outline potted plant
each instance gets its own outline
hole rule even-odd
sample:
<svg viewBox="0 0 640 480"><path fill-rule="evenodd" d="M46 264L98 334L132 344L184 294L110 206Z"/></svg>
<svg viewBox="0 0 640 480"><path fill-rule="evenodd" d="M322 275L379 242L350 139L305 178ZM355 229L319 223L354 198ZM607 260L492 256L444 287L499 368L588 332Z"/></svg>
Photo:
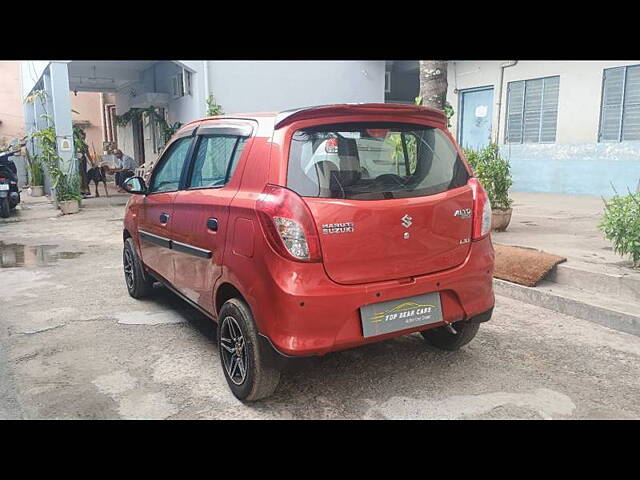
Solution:
<svg viewBox="0 0 640 480"><path fill-rule="evenodd" d="M28 176L29 176L30 194L33 197L44 196L44 175L42 165L37 155L31 156L26 148L24 148L24 154L26 159Z"/></svg>
<svg viewBox="0 0 640 480"><path fill-rule="evenodd" d="M464 149L465 155L476 176L486 191L490 201L492 209L492 230L501 231L505 231L510 221L512 213L511 206L513 202L509 196L508 191L512 184L512 180L509 162L499 156L498 144L492 143L486 147L478 151L470 149Z"/></svg>
<svg viewBox="0 0 640 480"><path fill-rule="evenodd" d="M80 193L80 179L77 173L74 172L69 174L63 174L58 177L56 187L56 196L58 203L58 205L63 214L71 214L79 212L80 204L82 197Z"/></svg>
<svg viewBox="0 0 640 480"><path fill-rule="evenodd" d="M80 180L78 172L73 168L66 172L60 168L61 159L57 151L57 146L54 125L48 127L34 132L33 136L38 142L41 153L40 158L43 164L47 169L52 179L52 188L55 192L55 197L59 207L63 214L77 213L79 210L81 197L80 188Z"/></svg>

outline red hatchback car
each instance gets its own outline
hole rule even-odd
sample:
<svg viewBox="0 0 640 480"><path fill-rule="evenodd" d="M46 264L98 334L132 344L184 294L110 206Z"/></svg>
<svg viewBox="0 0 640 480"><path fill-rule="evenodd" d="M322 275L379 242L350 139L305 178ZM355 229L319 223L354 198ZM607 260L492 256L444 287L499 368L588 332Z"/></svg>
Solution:
<svg viewBox="0 0 640 480"><path fill-rule="evenodd" d="M256 400L270 395L276 388L287 358L319 355L419 331L429 345L452 351L469 342L476 335L480 323L490 319L494 304L492 281L494 253L490 237L491 209L487 196L446 127L444 113L425 107L391 104L341 104L270 113L228 115L193 121L180 129L165 149L147 180L133 176L124 184L131 194L124 222L124 273L129 294L136 299L148 295L157 280L218 323L218 346L224 373L232 391L240 400Z"/></svg>

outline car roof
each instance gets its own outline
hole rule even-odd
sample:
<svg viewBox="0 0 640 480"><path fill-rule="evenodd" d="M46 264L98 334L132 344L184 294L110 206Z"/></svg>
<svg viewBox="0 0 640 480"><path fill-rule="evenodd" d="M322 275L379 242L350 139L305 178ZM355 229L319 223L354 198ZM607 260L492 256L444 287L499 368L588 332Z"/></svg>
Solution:
<svg viewBox="0 0 640 480"><path fill-rule="evenodd" d="M347 103L343 104L331 104L305 107L273 112L262 112L227 114L202 118L188 123L180 128L182 129L194 124L212 120L255 120L261 125L267 124L276 129L298 120L334 116L361 114L401 114L406 116L427 118L438 123L446 124L446 117L443 111L433 108L409 104L381 103Z"/></svg>

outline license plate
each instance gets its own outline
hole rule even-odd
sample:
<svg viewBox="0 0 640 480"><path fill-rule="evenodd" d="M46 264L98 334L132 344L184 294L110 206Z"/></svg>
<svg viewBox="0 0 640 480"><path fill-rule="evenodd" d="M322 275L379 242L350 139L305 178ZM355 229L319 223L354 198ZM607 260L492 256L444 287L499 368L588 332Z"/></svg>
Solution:
<svg viewBox="0 0 640 480"><path fill-rule="evenodd" d="M9 190L9 185L7 184L0 184L0 190Z"/></svg>
<svg viewBox="0 0 640 480"><path fill-rule="evenodd" d="M364 337L369 337L412 328L443 321L439 291L426 294L364 306L360 308L360 313Z"/></svg>

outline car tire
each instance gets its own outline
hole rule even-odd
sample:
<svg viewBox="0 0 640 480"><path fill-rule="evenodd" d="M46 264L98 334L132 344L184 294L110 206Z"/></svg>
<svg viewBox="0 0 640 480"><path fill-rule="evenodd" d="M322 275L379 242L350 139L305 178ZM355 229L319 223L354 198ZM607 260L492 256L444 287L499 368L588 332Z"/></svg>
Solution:
<svg viewBox="0 0 640 480"><path fill-rule="evenodd" d="M246 303L239 299L233 298L224 303L219 313L217 341L222 369L228 384L235 397L242 401L251 402L268 397L276 390L280 379L280 371L266 363L266 352L261 351L261 346L252 313Z"/></svg>
<svg viewBox="0 0 640 480"><path fill-rule="evenodd" d="M153 289L154 279L150 276L145 274L144 270L135 250L132 238L127 238L124 243L123 254L123 266L126 286L130 296L136 299L144 298L150 295Z"/></svg>
<svg viewBox="0 0 640 480"><path fill-rule="evenodd" d="M7 198L3 198L0 202L0 217L4 218L8 218L10 215L10 210L9 199Z"/></svg>
<svg viewBox="0 0 640 480"><path fill-rule="evenodd" d="M442 350L454 351L469 343L477 334L480 324L476 322L461 321L453 324L453 328L458 332L455 334L451 333L446 327L435 328L420 332L427 344Z"/></svg>

